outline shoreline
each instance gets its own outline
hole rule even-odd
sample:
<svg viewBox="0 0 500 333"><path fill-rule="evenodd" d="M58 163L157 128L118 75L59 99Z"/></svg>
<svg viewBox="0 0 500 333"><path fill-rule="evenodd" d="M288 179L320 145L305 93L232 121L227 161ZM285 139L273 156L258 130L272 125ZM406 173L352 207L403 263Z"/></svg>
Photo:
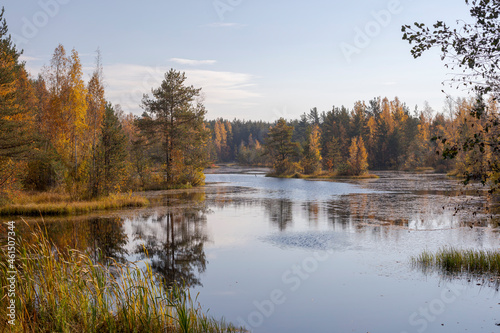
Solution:
<svg viewBox="0 0 500 333"><path fill-rule="evenodd" d="M38 216L42 215L53 216L61 216L85 214L101 210L108 210L120 208L141 207L149 206L149 200L142 196L131 194L114 194L107 197L91 200L70 200L69 196L57 195L51 195L48 191L29 195L25 194L22 199L0 207L0 216Z"/></svg>

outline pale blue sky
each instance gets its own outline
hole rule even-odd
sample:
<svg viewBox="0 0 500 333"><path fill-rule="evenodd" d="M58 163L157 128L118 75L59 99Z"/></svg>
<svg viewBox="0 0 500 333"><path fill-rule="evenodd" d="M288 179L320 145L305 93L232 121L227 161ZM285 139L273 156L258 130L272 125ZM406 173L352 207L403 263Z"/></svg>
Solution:
<svg viewBox="0 0 500 333"><path fill-rule="evenodd" d="M409 44L401 39L401 25L417 21L431 23L439 19L452 22L458 19L470 20L464 0L360 0L356 1L188 0L183 1L77 0L7 0L3 2L10 32L23 52L29 71L36 74L44 64L48 64L55 48L60 42L68 51L74 47L79 53L88 74L94 65L95 51L99 46L102 54L108 99L115 104L121 104L125 112L142 113L139 106L142 94L159 85L163 75L170 68L185 71L189 83L202 88L209 119L219 117L274 121L280 117L295 118L315 106L321 111L330 110L333 105L352 107L357 100L369 100L377 96L398 97L413 110L417 103L421 109L426 100L437 112L442 110L445 97L441 88L452 94L462 93L441 84L449 76L437 52L432 52L417 60L412 58Z"/></svg>

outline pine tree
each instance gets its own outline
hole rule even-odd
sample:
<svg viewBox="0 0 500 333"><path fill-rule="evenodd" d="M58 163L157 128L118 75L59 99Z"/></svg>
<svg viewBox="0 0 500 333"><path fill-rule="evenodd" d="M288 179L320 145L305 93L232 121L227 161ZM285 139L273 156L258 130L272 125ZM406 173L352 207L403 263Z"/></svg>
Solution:
<svg viewBox="0 0 500 333"><path fill-rule="evenodd" d="M274 173L281 175L288 174L294 172L292 164L292 158L296 156L297 144L292 142L293 128L292 126L288 126L283 118L280 118L275 126L271 127L265 141L265 145L266 153L270 155L272 162Z"/></svg>
<svg viewBox="0 0 500 333"><path fill-rule="evenodd" d="M33 115L31 111L36 107L36 99L33 88L28 79L28 75L19 59L21 52L17 51L8 32L8 28L4 17L4 8L0 13L0 191L3 192L7 188L9 184L15 184L14 175L20 171L17 166L17 163L28 156L33 143L33 129L32 125Z"/></svg>
<svg viewBox="0 0 500 333"><path fill-rule="evenodd" d="M342 158L338 140L334 136L326 143L325 154L323 160L326 168L329 172L333 172L335 169L339 169L341 166Z"/></svg>
<svg viewBox="0 0 500 333"><path fill-rule="evenodd" d="M29 148L32 142L32 138L30 134L30 129L26 126L28 118L30 118L29 110L26 106L26 102L20 95L20 85L24 85L28 84L27 75L23 65L18 61L21 54L16 48L8 34L8 28L4 17L4 9L1 10L0 17L0 158L15 158L25 154ZM29 86L25 89L31 89Z"/></svg>
<svg viewBox="0 0 500 333"><path fill-rule="evenodd" d="M165 181L167 186L188 182L192 184L203 181L203 171L207 158L205 148L208 134L208 130L203 123L206 112L204 105L196 100L202 90L184 84L186 78L185 74L171 69L165 76L159 88L152 89L152 99L148 95L144 96L142 105L146 112L152 119L151 125L157 129L163 143L163 158L165 165Z"/></svg>
<svg viewBox="0 0 500 333"><path fill-rule="evenodd" d="M87 86L87 94L86 98L87 104L87 113L86 118L88 130L87 132L87 136L91 136L86 140L90 141L90 149L91 159L89 167L89 192L90 196L95 197L98 193L96 181L97 181L97 153L96 148L101 129L106 106L104 92L102 68L100 55L100 51L97 49L96 67Z"/></svg>
<svg viewBox="0 0 500 333"><path fill-rule="evenodd" d="M107 102L105 109L99 141L96 147L96 152L97 162L96 160L97 175L95 183L96 194L102 194L106 195L114 191L118 191L125 177L126 162L127 156L127 137L123 129L112 105Z"/></svg>

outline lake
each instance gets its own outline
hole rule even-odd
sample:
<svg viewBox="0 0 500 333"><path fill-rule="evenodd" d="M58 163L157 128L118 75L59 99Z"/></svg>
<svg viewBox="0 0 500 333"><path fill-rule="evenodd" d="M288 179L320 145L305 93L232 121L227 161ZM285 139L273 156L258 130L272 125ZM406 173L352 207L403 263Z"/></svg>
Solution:
<svg viewBox="0 0 500 333"><path fill-rule="evenodd" d="M436 250L445 246L481 249L500 249L499 215L493 212L483 189L479 186L462 187L458 181L442 175L395 172L379 172L380 179L333 181L265 178L261 173L237 174L207 174L205 187L196 189L143 193L154 203L150 208L45 220L44 225L56 245L88 249L98 261L109 257L121 261L149 260L154 270L170 281L184 281L192 286L192 294L199 293L198 300L210 315L244 326L255 332L500 332L500 296L497 282L463 278L453 279L432 272L424 273L411 267L410 258L424 250Z"/></svg>

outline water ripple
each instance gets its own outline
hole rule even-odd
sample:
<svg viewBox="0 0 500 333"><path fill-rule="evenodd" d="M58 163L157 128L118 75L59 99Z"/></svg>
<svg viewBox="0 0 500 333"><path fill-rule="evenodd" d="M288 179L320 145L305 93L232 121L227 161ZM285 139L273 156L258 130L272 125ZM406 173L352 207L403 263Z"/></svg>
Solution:
<svg viewBox="0 0 500 333"><path fill-rule="evenodd" d="M283 249L288 248L297 248L309 250L319 250L323 251L330 250L341 250L346 249L352 245L348 240L346 234L327 232L300 232L298 233L274 234L266 237L262 237L261 240Z"/></svg>

